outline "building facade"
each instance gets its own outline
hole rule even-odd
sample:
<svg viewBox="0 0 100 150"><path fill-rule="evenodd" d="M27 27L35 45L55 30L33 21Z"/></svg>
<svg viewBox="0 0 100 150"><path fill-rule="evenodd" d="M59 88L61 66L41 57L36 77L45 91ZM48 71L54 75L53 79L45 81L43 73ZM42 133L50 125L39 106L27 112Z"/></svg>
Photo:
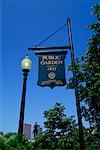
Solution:
<svg viewBox="0 0 100 150"><path fill-rule="evenodd" d="M31 139L31 125L26 123L23 125L23 134L24 134L26 138Z"/></svg>

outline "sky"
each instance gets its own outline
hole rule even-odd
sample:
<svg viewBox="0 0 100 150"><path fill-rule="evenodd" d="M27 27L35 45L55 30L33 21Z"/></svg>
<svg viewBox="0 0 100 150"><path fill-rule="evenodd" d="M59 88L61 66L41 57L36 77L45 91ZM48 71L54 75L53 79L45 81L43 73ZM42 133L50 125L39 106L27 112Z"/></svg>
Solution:
<svg viewBox="0 0 100 150"><path fill-rule="evenodd" d="M44 129L43 121L44 123L43 111L48 110L54 106L57 101L66 107L65 112L67 116L74 115L77 121L77 116L74 90L67 90L66 86L60 87L55 87L53 90L48 87L40 87L37 85L38 77L38 60L33 51L28 51L29 47L35 46L66 23L68 17L70 17L73 37L73 40L75 57L79 57L85 55L88 41L92 33L87 29L87 25L95 21L94 17L90 13L92 10L92 6L98 2L97 0L64 0L2 0L1 5L1 18L0 29L1 33L0 38L0 73L0 130L5 133L12 132L17 132L18 130L20 107L22 91L23 79L22 71L20 65L22 59L28 54L32 61L32 68L28 76L26 96L25 115L24 122L29 123L33 126L36 121ZM69 44L68 37L67 26L57 33L51 38L42 44L41 46L61 46ZM66 69L66 81L72 74L68 72L68 64L71 64L70 57L70 53L69 51L65 59ZM82 124L86 125L85 120Z"/></svg>

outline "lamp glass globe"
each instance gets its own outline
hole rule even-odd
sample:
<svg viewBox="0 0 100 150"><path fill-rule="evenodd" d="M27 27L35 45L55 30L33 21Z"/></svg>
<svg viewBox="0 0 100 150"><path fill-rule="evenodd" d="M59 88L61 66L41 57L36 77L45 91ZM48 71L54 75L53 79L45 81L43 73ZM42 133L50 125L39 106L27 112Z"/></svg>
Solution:
<svg viewBox="0 0 100 150"><path fill-rule="evenodd" d="M30 56L25 56L25 57L21 62L21 69L24 70L29 70L29 72L32 66L32 62L30 58L28 57Z"/></svg>

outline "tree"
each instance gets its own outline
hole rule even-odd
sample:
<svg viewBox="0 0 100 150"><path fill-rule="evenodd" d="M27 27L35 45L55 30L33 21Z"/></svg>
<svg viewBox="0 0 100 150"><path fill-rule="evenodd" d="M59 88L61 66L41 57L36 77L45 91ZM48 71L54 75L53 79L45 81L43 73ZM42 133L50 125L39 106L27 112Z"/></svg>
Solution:
<svg viewBox="0 0 100 150"><path fill-rule="evenodd" d="M17 134L9 134L9 133L3 136L0 136L0 150L33 150L33 146L31 142L27 141L29 140L27 139L23 136L21 141L20 139L20 135L19 137Z"/></svg>
<svg viewBox="0 0 100 150"><path fill-rule="evenodd" d="M75 60L77 74L78 84L79 100L80 98L82 113L83 117L85 117L86 121L89 121L91 127L97 129L99 134L100 118L100 110L99 112L100 104L99 94L100 92L100 67L99 63L100 55L100 22L99 24L100 16L100 5L95 5L93 8L92 14L96 17L96 23L91 24L87 27L93 32L93 34L88 44L87 51L86 55L81 57L79 60L79 58ZM68 88L72 88L73 86L73 78L70 78L69 81ZM70 64L69 70L72 71L72 67Z"/></svg>
<svg viewBox="0 0 100 150"><path fill-rule="evenodd" d="M45 149L48 150L54 149L55 150L66 150L64 149L73 150L79 150L79 138L77 125L74 119L73 120L73 116L69 117L66 117L66 115L64 112L65 108L60 103L56 103L54 107L44 112L45 121L44 123L46 130L40 134L38 134L35 138L34 142L33 143L34 150L40 149L39 150ZM100 141L99 138L92 133L90 128L85 128L84 126L83 130L85 139L85 144L86 150L95 150L95 149L99 150L100 145Z"/></svg>
<svg viewBox="0 0 100 150"><path fill-rule="evenodd" d="M8 133L3 136L8 139L9 138L14 135L17 135L17 133L11 132Z"/></svg>
<svg viewBox="0 0 100 150"><path fill-rule="evenodd" d="M6 150L7 145L6 145L5 141L6 143L6 138L5 140L4 136L0 135L0 150Z"/></svg>
<svg viewBox="0 0 100 150"><path fill-rule="evenodd" d="M74 150L76 148L77 150L79 149L78 136L78 131L77 126L74 119L73 120L73 116L67 118L65 113L64 112L65 108L60 103L56 103L55 106L47 111L44 112L44 116L45 120L44 124L46 129L46 131L39 135L35 138L34 147L38 149L49 149L47 150L56 149L72 149Z"/></svg>
<svg viewBox="0 0 100 150"><path fill-rule="evenodd" d="M97 23L94 23L88 26L91 31L92 29L94 33L92 37L89 41L89 43L87 53L85 59L85 61L83 65L85 78L87 91L87 97L84 101L86 105L87 103L89 107L88 111L88 115L91 117L89 119L90 123L94 123L97 126L99 126L100 118L99 119L100 113L99 109L100 103L99 95L100 91L100 67L99 63L100 55L100 25L98 21L100 20L100 5L95 5L93 10L93 14L94 14L97 20Z"/></svg>

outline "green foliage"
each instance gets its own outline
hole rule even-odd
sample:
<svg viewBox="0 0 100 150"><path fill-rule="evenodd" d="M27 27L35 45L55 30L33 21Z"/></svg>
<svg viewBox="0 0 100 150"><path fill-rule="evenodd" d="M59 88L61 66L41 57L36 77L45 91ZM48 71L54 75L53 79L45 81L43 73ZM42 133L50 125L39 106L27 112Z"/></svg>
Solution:
<svg viewBox="0 0 100 150"><path fill-rule="evenodd" d="M0 137L0 150L5 150L7 145L6 146L6 142L5 144L6 140L1 134Z"/></svg>
<svg viewBox="0 0 100 150"><path fill-rule="evenodd" d="M97 4L93 6L93 9L92 14L97 18L95 19L100 20L100 4Z"/></svg>
<svg viewBox="0 0 100 150"><path fill-rule="evenodd" d="M67 118L64 112L65 108L60 103L56 103L54 107L44 112L45 122L45 124L46 130L40 134L37 135L34 142L33 141L34 150L42 150L44 149L49 150L53 149L51 150L79 150L79 138L77 125L73 119L73 116ZM99 136L98 138L93 132L92 134L92 130L84 127L83 130L85 139L85 144L86 150L95 150L95 149L99 150L100 144ZM52 121L53 119L53 123ZM62 123L63 121L63 125Z"/></svg>
<svg viewBox="0 0 100 150"><path fill-rule="evenodd" d="M89 29L94 29L94 34L90 40L89 39L89 43L88 47L87 52L84 63L83 64L84 77L86 92L84 93L87 93L85 98L81 100L83 100L85 104L88 104L88 117L85 115L84 110L83 114L90 123L90 124L94 124L98 125L99 123L99 119L98 121L99 115L99 111L100 101L99 97L100 89L100 67L99 63L100 55L100 46L99 48L100 40L100 25L99 23L95 23L97 24L91 24L90 26L91 28ZM93 14L95 15L97 19L100 19L100 5L95 5L93 10ZM99 24L99 26L97 25Z"/></svg>
<svg viewBox="0 0 100 150"><path fill-rule="evenodd" d="M34 147L34 148L39 149L48 149L46 150L57 149L61 150L64 149L74 149L76 148L78 150L79 146L78 139L78 131L77 126L74 119L73 120L73 116L67 118L65 112L64 114L65 107L60 104L61 103L56 103L54 107L44 112L45 121L44 123L46 130L46 131L42 133L35 138Z"/></svg>
<svg viewBox="0 0 100 150"><path fill-rule="evenodd" d="M16 133L10 132L4 135L4 137L8 139L9 138L14 135L18 135Z"/></svg>
<svg viewBox="0 0 100 150"><path fill-rule="evenodd" d="M72 126L71 127L71 123L73 126L75 123L73 119L73 117L67 118L65 113L64 112L65 108L63 105L62 107L60 103L56 103L54 107L48 111L45 111L44 114L45 119L46 117L46 122L44 122L45 125L45 129L46 127L48 131L51 131L55 133L56 131L57 130L58 130L60 134L64 134L64 132L66 132L70 130Z"/></svg>
<svg viewBox="0 0 100 150"><path fill-rule="evenodd" d="M0 150L28 150L26 149L31 150L33 149L32 143L29 142L28 139L27 139L23 136L21 141L21 138L16 134L9 134L8 132L8 134L4 136L0 136Z"/></svg>
<svg viewBox="0 0 100 150"><path fill-rule="evenodd" d="M58 143L58 147L61 149L66 149L71 150L71 149L75 150L79 150L79 146L78 137L78 130L76 126L74 127L73 127L71 132L66 135L61 136L59 139Z"/></svg>
<svg viewBox="0 0 100 150"><path fill-rule="evenodd" d="M94 135L90 132L86 132L88 133L85 133L85 142L86 150L99 150L100 148L100 141L99 137L98 137ZM88 131L89 131L89 130L88 129Z"/></svg>

